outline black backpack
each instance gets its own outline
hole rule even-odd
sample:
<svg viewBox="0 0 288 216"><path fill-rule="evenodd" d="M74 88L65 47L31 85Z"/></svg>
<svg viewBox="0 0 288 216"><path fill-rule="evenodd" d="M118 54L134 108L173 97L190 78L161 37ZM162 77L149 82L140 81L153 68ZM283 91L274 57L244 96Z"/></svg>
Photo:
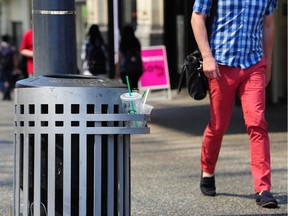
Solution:
<svg viewBox="0 0 288 216"><path fill-rule="evenodd" d="M4 70L13 69L13 59L14 53L13 49L9 46L2 46L0 49L0 60L1 68Z"/></svg>
<svg viewBox="0 0 288 216"><path fill-rule="evenodd" d="M87 49L87 56L88 68L91 74L92 73L94 75L100 74L104 74L107 72L106 69L106 57L103 46L99 45L90 45Z"/></svg>

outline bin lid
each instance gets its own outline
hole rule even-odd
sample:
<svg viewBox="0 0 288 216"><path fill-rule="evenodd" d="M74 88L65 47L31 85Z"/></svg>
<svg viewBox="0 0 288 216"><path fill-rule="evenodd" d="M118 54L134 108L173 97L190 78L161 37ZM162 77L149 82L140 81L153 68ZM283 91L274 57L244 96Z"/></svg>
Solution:
<svg viewBox="0 0 288 216"><path fill-rule="evenodd" d="M26 79L19 80L16 84L16 88L43 87L87 87L108 88L127 88L125 84L110 79L97 76L89 76L83 75L67 74L65 75L61 74L57 75L53 74L55 75L47 75L31 77Z"/></svg>

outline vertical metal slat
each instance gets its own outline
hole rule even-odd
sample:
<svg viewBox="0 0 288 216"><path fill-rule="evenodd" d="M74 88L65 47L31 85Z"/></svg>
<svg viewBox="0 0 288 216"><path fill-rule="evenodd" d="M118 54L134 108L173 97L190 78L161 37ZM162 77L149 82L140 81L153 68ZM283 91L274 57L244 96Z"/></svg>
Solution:
<svg viewBox="0 0 288 216"><path fill-rule="evenodd" d="M87 137L85 133L84 134L80 134L79 154L79 198L79 215L86 215L86 208L87 182Z"/></svg>
<svg viewBox="0 0 288 216"><path fill-rule="evenodd" d="M117 150L118 158L118 178L117 176L118 182L117 182L118 184L118 215L120 216L124 216L124 168L123 170L124 164L124 152L123 135L118 135L118 152Z"/></svg>
<svg viewBox="0 0 288 216"><path fill-rule="evenodd" d="M13 204L14 206L13 211L13 215L20 215L20 170L20 160L20 153L21 143L20 134L17 132L15 135L14 154L14 165L15 163L14 170L14 178L13 193L14 199Z"/></svg>
<svg viewBox="0 0 288 216"><path fill-rule="evenodd" d="M32 207L31 210L33 210L33 215L40 215L41 196L41 141L40 134L35 134L34 151L34 202Z"/></svg>
<svg viewBox="0 0 288 216"><path fill-rule="evenodd" d="M114 210L115 206L114 201L114 190L115 186L114 177L114 139L113 135L109 135L108 140L108 182L107 189L108 187L107 200L107 211L108 215L114 215Z"/></svg>
<svg viewBox="0 0 288 216"><path fill-rule="evenodd" d="M47 193L48 207L47 205L48 215L50 216L54 216L55 214L55 190L56 180L55 182L56 176L56 139L55 134L48 134L48 144L49 142L48 149L48 174L47 172L48 180L48 189Z"/></svg>
<svg viewBox="0 0 288 216"><path fill-rule="evenodd" d="M69 134L65 135L64 135L63 154L63 216L70 216L71 214L71 135Z"/></svg>
<svg viewBox="0 0 288 216"><path fill-rule="evenodd" d="M102 149L102 139L101 135L95 135L94 152L94 215L101 215L102 211L101 201L102 193Z"/></svg>
<svg viewBox="0 0 288 216"><path fill-rule="evenodd" d="M23 216L28 216L29 214L29 177L29 135L27 134L26 133L24 138L25 140L24 147L23 152L24 150L23 167Z"/></svg>
<svg viewBox="0 0 288 216"><path fill-rule="evenodd" d="M130 135L125 135L124 138L125 141L124 146L124 174L125 176L124 185L125 183L124 188L125 192L124 193L125 205L124 203L125 210L125 214L123 215L130 215Z"/></svg>
<svg viewBox="0 0 288 216"><path fill-rule="evenodd" d="M107 215L114 215L114 210L115 206L114 199L115 181L114 183L115 169L114 164L115 158L114 147L115 149L114 142L114 135L108 135L108 147L107 145L108 151L108 161L107 170L108 168L107 175L108 180L107 187L108 191L107 194ZM113 107L111 104L109 107L109 113L114 113ZM109 122L108 125L108 126L112 127L113 126L113 122Z"/></svg>

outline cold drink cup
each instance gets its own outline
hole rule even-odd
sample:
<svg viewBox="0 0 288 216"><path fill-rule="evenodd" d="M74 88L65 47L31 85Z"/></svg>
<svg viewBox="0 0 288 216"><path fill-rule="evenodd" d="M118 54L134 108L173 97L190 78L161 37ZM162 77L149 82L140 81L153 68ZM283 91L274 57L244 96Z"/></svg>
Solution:
<svg viewBox="0 0 288 216"><path fill-rule="evenodd" d="M152 110L154 107L152 105L146 104L142 104L141 106L140 113L143 114L150 114ZM141 127L146 126L147 122L148 121L142 121L137 124Z"/></svg>
<svg viewBox="0 0 288 216"><path fill-rule="evenodd" d="M141 94L134 92L132 92L130 96L130 93L125 93L120 96L122 104L122 109L123 113L134 114L140 114L142 103L142 98ZM128 121L124 123L126 127L138 127L138 122L136 121Z"/></svg>

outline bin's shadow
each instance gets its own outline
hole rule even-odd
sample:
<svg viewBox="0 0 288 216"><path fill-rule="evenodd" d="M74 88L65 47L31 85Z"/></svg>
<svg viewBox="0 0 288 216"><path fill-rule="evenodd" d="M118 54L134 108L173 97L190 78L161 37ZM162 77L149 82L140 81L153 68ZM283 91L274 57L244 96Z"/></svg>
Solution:
<svg viewBox="0 0 288 216"><path fill-rule="evenodd" d="M151 121L155 124L175 130L190 134L197 135L201 136L206 126L209 121L210 114L209 105L191 106L175 106L167 108L157 108L157 104L151 114ZM287 105L280 104L282 105L268 105L266 109L266 119L268 123L268 128L269 132L287 132ZM226 134L231 134L246 133L246 129L243 117L242 110L240 106L234 106L229 127Z"/></svg>
<svg viewBox="0 0 288 216"><path fill-rule="evenodd" d="M8 140L0 139L0 146L2 144L6 144L4 145L9 144L13 144L13 142Z"/></svg>

